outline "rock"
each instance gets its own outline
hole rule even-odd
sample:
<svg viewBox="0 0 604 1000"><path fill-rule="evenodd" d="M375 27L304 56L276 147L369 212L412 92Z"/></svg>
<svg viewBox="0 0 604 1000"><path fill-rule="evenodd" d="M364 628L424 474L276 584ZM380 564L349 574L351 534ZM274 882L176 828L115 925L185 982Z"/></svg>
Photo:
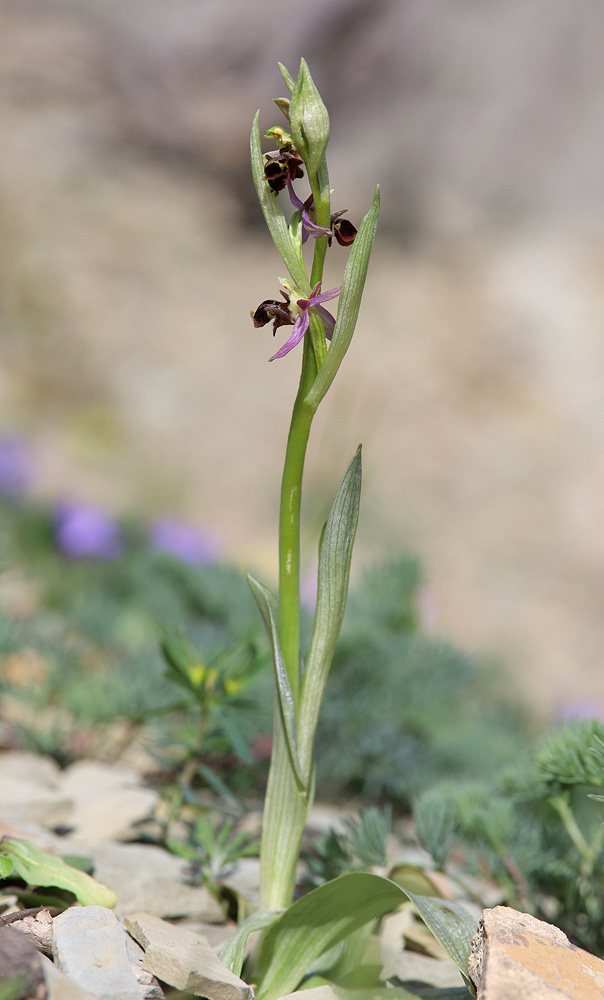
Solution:
<svg viewBox="0 0 604 1000"><path fill-rule="evenodd" d="M11 921L11 926L20 933L24 935L37 949L49 955L53 953L52 932L53 921L49 910L45 908L35 915L25 916Z"/></svg>
<svg viewBox="0 0 604 1000"><path fill-rule="evenodd" d="M79 986L88 990L100 1000L142 1000L145 992L138 982L128 956L124 930L111 910L97 905L85 907L71 907L53 920L53 942L55 961L60 969Z"/></svg>
<svg viewBox="0 0 604 1000"><path fill-rule="evenodd" d="M48 827L58 826L65 822L70 813L72 804L68 794L58 787L59 768L50 759L29 753L5 752L0 755L0 786L2 790L2 798L0 804L0 817L5 823L14 824L40 823Z"/></svg>
<svg viewBox="0 0 604 1000"><path fill-rule="evenodd" d="M214 1000L253 1000L253 990L223 965L204 938L189 931L175 927L157 917L142 913L124 918L124 926L145 950L144 968L156 975L160 980L178 989Z"/></svg>
<svg viewBox="0 0 604 1000"><path fill-rule="evenodd" d="M73 800L73 809L68 821L73 830L70 838L80 841L126 840L135 834L134 824L148 817L154 810L158 796L153 790L142 787L135 772L126 769L89 761L79 761L63 773L60 787L63 793Z"/></svg>
<svg viewBox="0 0 604 1000"><path fill-rule="evenodd" d="M469 975L476 985L478 1000L601 1000L604 993L604 962L571 944L565 934L559 928L503 905L491 909L485 909L473 940L469 966Z"/></svg>
<svg viewBox="0 0 604 1000"><path fill-rule="evenodd" d="M6 986L8 996L12 996L10 985L14 979L22 982L22 991L18 994L19 998L26 997L30 1000L44 1000L46 992L40 957L38 952L34 945L10 926L0 926L0 994Z"/></svg>
<svg viewBox="0 0 604 1000"><path fill-rule="evenodd" d="M118 897L115 913L119 916L140 911L167 918L192 917L208 923L221 924L225 922L225 916L221 906L206 888L187 885L183 878L188 863L161 848L151 845L105 843L92 846L86 849L94 863L94 877L115 891Z"/></svg>
<svg viewBox="0 0 604 1000"><path fill-rule="evenodd" d="M128 934L126 934L126 946L129 959L136 976L138 983L142 986L146 1000L164 1000L165 994L158 981L154 975L143 968L144 957L145 953L141 946Z"/></svg>
<svg viewBox="0 0 604 1000"><path fill-rule="evenodd" d="M393 949L386 945L382 945L382 958L383 964L382 977L386 978L396 976L409 990L413 991L413 984L426 984L435 988L456 987L464 986L461 974L452 961L448 960L439 960L421 955L413 952Z"/></svg>
<svg viewBox="0 0 604 1000"><path fill-rule="evenodd" d="M46 986L47 992L46 1000L97 1000L94 996L86 990L82 988L58 969L56 965L42 954L41 957L42 969Z"/></svg>
<svg viewBox="0 0 604 1000"><path fill-rule="evenodd" d="M225 876L221 880L224 885L254 905L258 904L259 898L260 872L260 859L255 857L239 858L233 871Z"/></svg>

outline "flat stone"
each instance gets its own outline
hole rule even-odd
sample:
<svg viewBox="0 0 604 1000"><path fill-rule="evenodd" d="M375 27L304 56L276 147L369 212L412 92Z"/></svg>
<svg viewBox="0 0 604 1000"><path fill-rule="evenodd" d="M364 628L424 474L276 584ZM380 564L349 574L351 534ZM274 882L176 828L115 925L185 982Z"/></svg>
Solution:
<svg viewBox="0 0 604 1000"><path fill-rule="evenodd" d="M153 845L103 843L87 847L87 853L94 862L94 877L114 891L118 898L114 913L119 917L136 912L146 912L161 917L171 918L190 917L207 923L222 924L226 919L222 907L206 888L187 885L184 878L187 862L173 854Z"/></svg>
<svg viewBox="0 0 604 1000"><path fill-rule="evenodd" d="M46 1000L97 1000L94 996L86 990L77 985L73 980L68 977L49 959L45 956L41 954L42 969L47 991Z"/></svg>
<svg viewBox="0 0 604 1000"><path fill-rule="evenodd" d="M461 974L453 962L449 960L440 960L404 950L399 951L391 948L386 945L382 945L383 979L395 976L410 990L414 990L411 984L422 983L436 988L455 987L464 986Z"/></svg>
<svg viewBox="0 0 604 1000"><path fill-rule="evenodd" d="M23 979L23 991L18 995L33 1000L43 1000L46 992L41 964L40 955L35 946L22 935L9 926L0 926L0 989L4 986L8 986L14 978Z"/></svg>
<svg viewBox="0 0 604 1000"><path fill-rule="evenodd" d="M4 823L17 825L33 823L51 827L63 824L71 812L72 804L70 796L58 787L59 768L52 760L35 754L11 752L2 752L0 756L0 787L2 791L0 802L0 818Z"/></svg>
<svg viewBox="0 0 604 1000"><path fill-rule="evenodd" d="M79 761L62 774L60 786L61 791L73 801L73 807L68 823L72 830L71 839L78 841L126 840L136 835L135 824L145 819L154 811L158 798L156 791L141 786L135 771L90 761Z"/></svg>
<svg viewBox="0 0 604 1000"><path fill-rule="evenodd" d="M247 984L228 970L218 958L207 941L201 936L174 926L152 915L140 913L124 918L124 925L131 935L141 944L145 951L145 959L143 966L160 980L178 989L214 1000L253 1000L253 991Z"/></svg>
<svg viewBox="0 0 604 1000"><path fill-rule="evenodd" d="M221 880L223 884L252 904L258 904L259 898L260 872L260 859L255 857L239 858L233 871Z"/></svg>
<svg viewBox="0 0 604 1000"><path fill-rule="evenodd" d="M5 751L0 754L0 775L2 779L9 776L19 780L51 788L57 788L61 770L58 764L51 758L33 753L13 751Z"/></svg>
<svg viewBox="0 0 604 1000"><path fill-rule="evenodd" d="M126 946L129 959L139 984L143 989L146 1000L164 1000L165 994L158 981L154 975L143 968L144 958L145 954L143 948L128 934L126 934Z"/></svg>
<svg viewBox="0 0 604 1000"><path fill-rule="evenodd" d="M558 928L534 917L503 906L483 910L479 927L473 939L468 973L476 985L478 1000L601 1000L604 995L604 962L570 943L565 934Z"/></svg>
<svg viewBox="0 0 604 1000"><path fill-rule="evenodd" d="M100 1000L142 1000L145 992L138 982L127 952L126 935L115 915L107 908L95 905L86 907L71 907L53 919L53 942L55 961L61 971L82 988L88 990Z"/></svg>

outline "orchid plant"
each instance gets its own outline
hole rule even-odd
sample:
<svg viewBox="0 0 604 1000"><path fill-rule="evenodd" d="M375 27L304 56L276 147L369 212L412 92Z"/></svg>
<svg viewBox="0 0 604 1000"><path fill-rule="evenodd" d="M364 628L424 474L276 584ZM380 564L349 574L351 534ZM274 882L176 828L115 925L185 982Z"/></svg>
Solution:
<svg viewBox="0 0 604 1000"><path fill-rule="evenodd" d="M304 660L300 648L300 522L303 468L313 417L337 374L351 342L359 312L379 211L379 188L357 231L341 209L332 213L326 151L329 138L329 116L304 59L295 81L281 63L280 70L291 97L274 101L287 118L287 129L276 125L266 133L278 149L262 154L258 112L251 130L251 160L254 183L269 231L290 277L280 278L282 301L267 298L251 313L255 328L272 323L274 336L283 327L292 327L289 338L268 360L280 360L301 344L301 375L290 424L282 478L279 523L279 601L266 586L249 576L250 586L268 633L274 666L275 704L272 753L263 816L260 855L260 909L243 923L220 954L230 970L240 975L250 933L263 930L252 973L259 1000L275 1000L296 988L317 961L342 941L351 942L348 972L362 965L363 929L410 898L466 976L470 940L475 924L456 904L413 895L396 883L373 873L356 871L339 876L292 903L302 835L313 798L313 747L322 698L344 615L353 545L358 521L361 481L361 446L347 468L319 540L318 588L313 631ZM325 255L334 241L350 250L340 286L322 292ZM286 189L294 211L288 223L279 197ZM302 247L312 239L314 245L310 269L305 262ZM336 982L324 957L320 982ZM294 187L302 181L311 188L304 199ZM324 304L339 298L335 318ZM338 975L343 974L343 961L337 960Z"/></svg>
<svg viewBox="0 0 604 1000"><path fill-rule="evenodd" d="M300 516L304 461L314 415L337 373L351 341L359 311L379 210L379 190L358 231L339 211L332 214L326 153L329 136L329 116L304 60L296 81L280 66L291 97L275 101L287 119L288 131L276 125L265 133L279 148L263 155L257 114L251 132L252 173L260 202L271 235L290 277L280 278L282 301L266 298L251 315L256 328L272 322L274 336L283 327L292 326L290 336L269 360L280 360L302 343L301 376L290 425L282 480L279 531L279 604L265 586L249 578L271 641L277 692L273 742L261 844L261 905L269 909L283 908L292 901L300 843L313 793L313 745L322 695L345 610L352 548L357 525L361 480L360 448L348 468L320 541L317 606L313 634L303 668L300 651ZM342 245L351 247L341 286L321 291L326 254L334 238ZM307 270L302 247L310 239L313 243L312 265ZM280 201L288 194L294 211L288 224ZM302 199L294 187L307 181L311 192ZM337 319L324 305L339 297Z"/></svg>

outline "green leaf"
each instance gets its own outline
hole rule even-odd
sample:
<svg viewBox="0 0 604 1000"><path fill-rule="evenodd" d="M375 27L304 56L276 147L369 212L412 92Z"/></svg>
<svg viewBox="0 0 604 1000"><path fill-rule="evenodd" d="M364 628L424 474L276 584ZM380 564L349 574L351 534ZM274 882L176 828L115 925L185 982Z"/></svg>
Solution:
<svg viewBox="0 0 604 1000"><path fill-rule="evenodd" d="M471 982L468 976L468 964L471 948L471 942L477 926L476 922L464 907L452 901L417 895L406 889L406 893L413 903L423 921L460 971L468 988L472 988Z"/></svg>
<svg viewBox="0 0 604 1000"><path fill-rule="evenodd" d="M304 777L300 764L296 728L296 713L294 700L284 659L281 650L278 633L274 598L270 590L248 574L249 585L259 609L271 643L275 676L275 680L282 725L285 733L291 762L296 778L302 789L306 789L308 785L308 777Z"/></svg>
<svg viewBox="0 0 604 1000"><path fill-rule="evenodd" d="M95 880L91 876L68 865L60 857L51 855L29 842L15 839L3 839L0 844L0 852L11 859L16 872L26 883L37 886L54 886L72 891L82 905L101 905L112 909L117 900L115 893Z"/></svg>
<svg viewBox="0 0 604 1000"><path fill-rule="evenodd" d="M380 196L378 185L370 211L363 219L350 253L344 274L339 301L337 318L329 350L305 401L309 405L316 408L327 392L336 375L350 344L357 321L379 214Z"/></svg>
<svg viewBox="0 0 604 1000"><path fill-rule="evenodd" d="M241 975L242 968L245 957L245 951L248 938L252 933L269 928L279 919L280 911L261 910L253 914L244 921L219 952L219 956L224 965L237 976Z"/></svg>
<svg viewBox="0 0 604 1000"><path fill-rule="evenodd" d="M25 994L25 992L30 992L27 988L28 985L27 978L24 974L18 974L0 983L0 1000L20 1000Z"/></svg>
<svg viewBox="0 0 604 1000"><path fill-rule="evenodd" d="M310 295L311 288L302 259L291 237L288 225L276 195L271 191L264 177L264 162L262 156L260 132L258 122L260 112L257 112L253 122L250 137L252 174L258 197L271 237L295 284L301 293Z"/></svg>
<svg viewBox="0 0 604 1000"><path fill-rule="evenodd" d="M278 65L280 71L283 79L290 93L291 94L295 86L296 81L294 79L289 73L285 66L279 62Z"/></svg>
<svg viewBox="0 0 604 1000"><path fill-rule="evenodd" d="M314 625L305 672L303 677L299 716L299 739L301 764L306 774L311 764L314 738L323 694L345 611L353 546L358 522L362 474L361 447L360 445L345 474L324 527L319 547L318 592Z"/></svg>
<svg viewBox="0 0 604 1000"><path fill-rule="evenodd" d="M459 968L467 986L471 988L467 967L471 939L475 930L475 922L460 905L446 901L414 895L402 889L390 880L371 873L353 872L339 877L321 886L296 902L283 913L266 934L262 945L258 962L258 1000L274 1000L294 990L313 964L320 956L369 922L395 910L408 899L412 901L431 931Z"/></svg>
<svg viewBox="0 0 604 1000"><path fill-rule="evenodd" d="M10 875L13 870L13 863L11 859L0 855L0 879L3 879Z"/></svg>
<svg viewBox="0 0 604 1000"><path fill-rule="evenodd" d="M276 1000L295 989L313 962L326 951L367 923L398 908L406 898L401 889L390 881L373 874L356 872L344 875L317 888L291 905L265 935L259 958L259 983L258 1000Z"/></svg>

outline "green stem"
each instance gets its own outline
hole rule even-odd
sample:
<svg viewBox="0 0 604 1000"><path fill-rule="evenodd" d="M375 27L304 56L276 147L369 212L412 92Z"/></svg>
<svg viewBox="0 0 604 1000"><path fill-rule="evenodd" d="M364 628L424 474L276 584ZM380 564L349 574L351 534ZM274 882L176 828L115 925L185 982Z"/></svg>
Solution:
<svg viewBox="0 0 604 1000"><path fill-rule="evenodd" d="M314 411L304 403L307 381L303 367L300 385L294 406L287 444L281 491L279 543L279 625L280 641L294 700L297 704L300 683L300 602L299 587L300 565L300 518L303 468Z"/></svg>
<svg viewBox="0 0 604 1000"><path fill-rule="evenodd" d="M326 354L326 340L322 322L318 316L311 313L309 335L304 338L301 378L291 418L282 478L279 526L279 638L295 705L298 710L300 697L300 523L303 472L308 441L316 407L305 401ZM261 871L260 902L261 908L278 909L288 906L292 900L301 841L311 797L309 791L299 786L290 761L287 742L276 706L273 745L264 811L261 844ZM329 190L327 170L324 165L311 183L319 224L328 226L330 221ZM316 240L311 277L311 287L322 280L327 238Z"/></svg>
<svg viewBox="0 0 604 1000"><path fill-rule="evenodd" d="M582 858L588 872L592 872L596 862L596 855L586 840L577 822L566 795L559 795L550 799L551 803L558 813L566 831Z"/></svg>

